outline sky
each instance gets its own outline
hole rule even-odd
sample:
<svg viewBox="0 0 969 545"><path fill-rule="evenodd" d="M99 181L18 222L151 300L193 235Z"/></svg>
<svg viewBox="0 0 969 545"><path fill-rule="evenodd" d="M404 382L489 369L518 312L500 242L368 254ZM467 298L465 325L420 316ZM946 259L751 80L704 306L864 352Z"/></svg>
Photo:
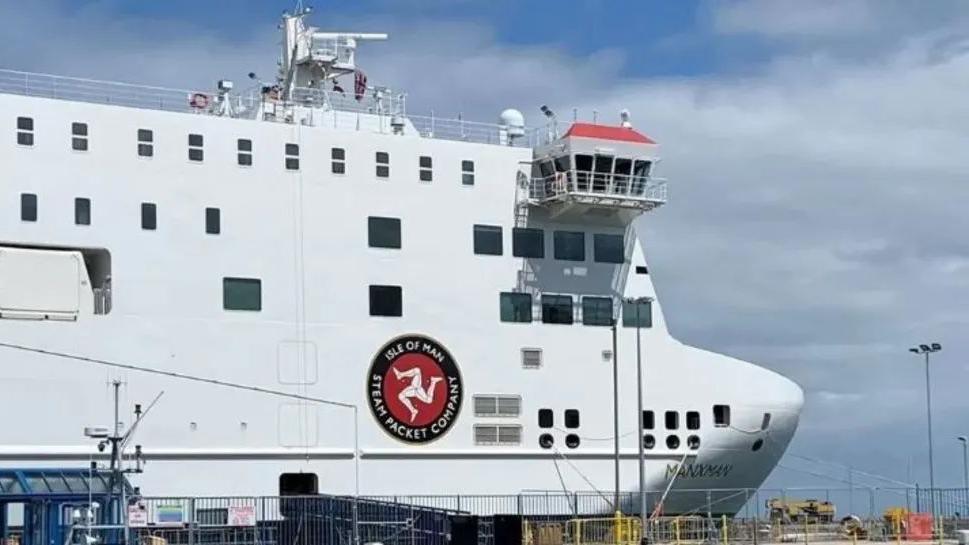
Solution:
<svg viewBox="0 0 969 545"><path fill-rule="evenodd" d="M762 364L795 379L806 391L806 404L799 433L767 486L844 486L850 478L855 485L891 486L890 480L928 484L923 364L906 350L915 343L940 342L944 348L932 361L937 484L962 486L962 452L955 436L969 433L969 364L963 356L969 346L969 213L969 3L953 0L811 0L662 1L360 0L318 2L312 24L330 29L390 33L390 42L362 45L358 62L374 83L407 90L409 111L492 122L504 107L517 107L536 125L542 103L567 116L617 121L620 109L629 108L635 126L658 141L663 149L662 174L670 179L671 203L640 221L645 247L672 334L685 342ZM276 18L295 2L271 1L0 0L0 65L6 68L206 90L222 77L243 81L249 71L272 78L277 52Z"/></svg>

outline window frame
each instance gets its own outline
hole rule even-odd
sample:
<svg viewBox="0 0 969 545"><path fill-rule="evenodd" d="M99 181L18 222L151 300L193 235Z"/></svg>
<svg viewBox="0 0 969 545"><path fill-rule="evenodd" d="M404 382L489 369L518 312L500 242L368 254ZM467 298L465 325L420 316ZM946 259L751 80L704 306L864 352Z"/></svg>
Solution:
<svg viewBox="0 0 969 545"><path fill-rule="evenodd" d="M39 211L39 200L37 195L33 193L25 193L20 193L20 216L21 222L27 222L34 223L38 221Z"/></svg>
<svg viewBox="0 0 969 545"><path fill-rule="evenodd" d="M582 322L583 325L594 326L612 326L614 318L614 301L611 297L593 296L581 296ZM588 320L587 316L591 315L596 316L604 309L594 309L586 303L600 304L608 307L608 318L605 320ZM588 311L593 310L593 312Z"/></svg>
<svg viewBox="0 0 969 545"><path fill-rule="evenodd" d="M260 278L242 277L223 277L223 311L229 311L252 312L259 312L263 310L262 299L262 287ZM256 288L255 294L257 300L255 305L242 305L237 302L230 301L231 291L230 286L236 287L247 286ZM253 293L243 295L251 297Z"/></svg>
<svg viewBox="0 0 969 545"><path fill-rule="evenodd" d="M299 144L293 143L284 143L284 168L288 171L296 171L300 170L300 148Z"/></svg>
<svg viewBox="0 0 969 545"><path fill-rule="evenodd" d="M724 404L716 404L712 406L714 426L720 428L726 428L730 427L731 413L730 405Z"/></svg>
<svg viewBox="0 0 969 545"><path fill-rule="evenodd" d="M699 430L701 426L701 419L699 411L687 411L685 421L687 431L688 430Z"/></svg>
<svg viewBox="0 0 969 545"><path fill-rule="evenodd" d="M136 128L137 153L138 157L145 158L152 158L154 155L154 146L153 129Z"/></svg>
<svg viewBox="0 0 969 545"><path fill-rule="evenodd" d="M204 135L197 133L188 133L188 160L193 163L199 163L204 161ZM198 140L197 144L193 141Z"/></svg>
<svg viewBox="0 0 969 545"><path fill-rule="evenodd" d="M655 412L651 409L646 409L642 411L642 430L655 430Z"/></svg>
<svg viewBox="0 0 969 545"><path fill-rule="evenodd" d="M367 220L368 248L389 249L394 249L398 250L402 248L402 222L400 218L387 217L383 216L368 216ZM382 238L388 235L380 230L392 226L392 231L388 238Z"/></svg>
<svg viewBox="0 0 969 545"><path fill-rule="evenodd" d="M632 328L637 328L637 321L635 311L636 306L641 307L638 327L643 328L652 328L652 300L648 300L643 302L638 303L622 300L622 321L623 327ZM642 308L647 309L644 315Z"/></svg>
<svg viewBox="0 0 969 545"><path fill-rule="evenodd" d="M72 151L86 152L89 151L89 130L87 122L78 122L76 121L71 123L71 147Z"/></svg>
<svg viewBox="0 0 969 545"><path fill-rule="evenodd" d="M564 412L564 424L566 429L578 429L580 426L580 411L577 409L571 408L573 409L566 409Z"/></svg>
<svg viewBox="0 0 969 545"><path fill-rule="evenodd" d="M375 175L377 178L386 179L390 177L390 153L385 151L375 151Z"/></svg>
<svg viewBox="0 0 969 545"><path fill-rule="evenodd" d="M680 422L679 411L671 410L667 410L664 414L664 428L667 430L678 430Z"/></svg>
<svg viewBox="0 0 969 545"><path fill-rule="evenodd" d="M593 233L593 261L597 263L614 264L623 264L625 261L625 239L624 235L619 234L597 233ZM612 250L607 251L604 247L607 241L615 241L617 238L619 242L618 259L612 254Z"/></svg>
<svg viewBox="0 0 969 545"><path fill-rule="evenodd" d="M430 156L419 156L419 181L422 182L429 183L433 181L433 158Z"/></svg>
<svg viewBox="0 0 969 545"><path fill-rule="evenodd" d="M91 224L91 202L90 198L80 197L76 197L74 200L74 221L75 225L90 226Z"/></svg>
<svg viewBox="0 0 969 545"><path fill-rule="evenodd" d="M17 116L16 121L16 139L17 145L27 147L33 147L35 142L34 136L35 132L35 125L33 117L21 116Z"/></svg>
<svg viewBox="0 0 969 545"><path fill-rule="evenodd" d="M475 255L480 255L499 256L503 255L503 231L501 226L481 224L473 224L473 251ZM490 243L494 243L495 239L489 238L497 235L497 246L492 245L487 248L483 248ZM479 242L482 247L479 249Z"/></svg>
<svg viewBox="0 0 969 545"><path fill-rule="evenodd" d="M157 231L157 207L156 203L148 202L142 202L140 207L141 229L147 231Z"/></svg>
<svg viewBox="0 0 969 545"><path fill-rule="evenodd" d="M512 241L513 245L512 252L513 257L517 257L537 259L544 259L545 255L545 231L540 228L514 227L512 230ZM537 247L540 251L533 255L529 252L523 250L532 246L535 242L539 242ZM529 240L530 238L537 236L537 240Z"/></svg>
<svg viewBox="0 0 969 545"><path fill-rule="evenodd" d="M338 147L331 147L331 174L340 175L346 175L347 169L346 149Z"/></svg>
<svg viewBox="0 0 969 545"><path fill-rule="evenodd" d="M217 235L221 234L221 212L220 208L214 207L205 207L205 233L211 235Z"/></svg>
<svg viewBox="0 0 969 545"><path fill-rule="evenodd" d="M540 408L538 411L538 427L541 429L554 429L554 411L549 408Z"/></svg>
<svg viewBox="0 0 969 545"><path fill-rule="evenodd" d="M253 143L251 139L237 138L237 166L248 167L253 167Z"/></svg>
<svg viewBox="0 0 969 545"><path fill-rule="evenodd" d="M499 292L499 309L500 321L503 323L531 323L534 319L534 300L531 294L519 292ZM515 318L519 317L518 307L522 305L527 297L528 302L527 307L527 313L520 315L525 318L521 320ZM505 311L506 305L504 304L505 300L509 301L512 319L505 319L506 315Z"/></svg>
<svg viewBox="0 0 969 545"><path fill-rule="evenodd" d="M572 295L564 294L560 294L542 293L541 297L542 315L542 324L569 325L574 325L575 315L574 300ZM563 312L563 317L557 318L559 312ZM567 318L564 315L566 307L568 309Z"/></svg>
<svg viewBox="0 0 969 545"><path fill-rule="evenodd" d="M475 164L473 160L462 160L461 167L462 178L461 176L462 185L469 186L473 186L475 183Z"/></svg>
<svg viewBox="0 0 969 545"><path fill-rule="evenodd" d="M556 260L579 262L584 262L586 258L585 232L577 231L571 231L555 230L553 233L553 255ZM577 241L580 241L577 247L574 247Z"/></svg>

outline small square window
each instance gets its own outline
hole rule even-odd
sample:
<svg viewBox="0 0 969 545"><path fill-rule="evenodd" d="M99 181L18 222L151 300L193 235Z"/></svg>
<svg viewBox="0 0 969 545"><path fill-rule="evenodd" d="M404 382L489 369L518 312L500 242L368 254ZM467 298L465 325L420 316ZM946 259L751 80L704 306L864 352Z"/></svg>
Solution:
<svg viewBox="0 0 969 545"><path fill-rule="evenodd" d="M553 241L555 259L573 261L585 261L585 234L582 232L560 231L555 231Z"/></svg>
<svg viewBox="0 0 969 545"><path fill-rule="evenodd" d="M542 322L549 324L562 324L569 325L573 323L573 303L572 296L568 295L562 295L542 294L541 298L542 308Z"/></svg>
<svg viewBox="0 0 969 545"><path fill-rule="evenodd" d="M345 148L331 148L331 159L334 160L344 161L346 159L345 152Z"/></svg>
<svg viewBox="0 0 969 545"><path fill-rule="evenodd" d="M376 152L375 156L376 166L376 176L379 178L388 178L390 173L389 160L389 153L385 152Z"/></svg>
<svg viewBox="0 0 969 545"><path fill-rule="evenodd" d="M474 185L475 174L474 173L475 171L474 162L469 160L462 160L462 185Z"/></svg>
<svg viewBox="0 0 969 545"><path fill-rule="evenodd" d="M419 159L419 177L420 181L427 182L431 182L433 179L432 158L428 156L420 156Z"/></svg>
<svg viewBox="0 0 969 545"><path fill-rule="evenodd" d="M727 405L713 405L714 426L719 427L728 427L730 424L730 407Z"/></svg>
<svg viewBox="0 0 969 545"><path fill-rule="evenodd" d="M480 225L473 225L473 237L474 253L480 255L502 255L503 251L502 236L502 229L500 226Z"/></svg>
<svg viewBox="0 0 969 545"><path fill-rule="evenodd" d="M575 409L567 409L565 412L565 426L570 429L574 429L579 427L580 423L579 411Z"/></svg>
<svg viewBox="0 0 969 545"><path fill-rule="evenodd" d="M87 198L75 198L75 225L91 225L91 201Z"/></svg>
<svg viewBox="0 0 969 545"><path fill-rule="evenodd" d="M636 274L645 275L649 274L648 272L648 268L645 266L636 266L635 268L635 272Z"/></svg>
<svg viewBox="0 0 969 545"><path fill-rule="evenodd" d="M700 416L699 412L695 411L688 411L686 414L686 426L688 430L696 430L700 429Z"/></svg>
<svg viewBox="0 0 969 545"><path fill-rule="evenodd" d="M378 285L371 285L369 288L369 312L371 316L385 316L398 317L402 316L402 289L400 286Z"/></svg>
<svg viewBox="0 0 969 545"><path fill-rule="evenodd" d="M238 165L243 166L252 166L253 162L252 154L247 153L238 153L237 157L237 161Z"/></svg>
<svg viewBox="0 0 969 545"><path fill-rule="evenodd" d="M34 122L33 118L27 117L17 117L17 129L25 131L34 131Z"/></svg>
<svg viewBox="0 0 969 545"><path fill-rule="evenodd" d="M643 429L648 430L654 429L655 425L655 416L653 410L644 410L642 413L642 425Z"/></svg>
<svg viewBox="0 0 969 545"><path fill-rule="evenodd" d="M679 413L675 411L665 411L665 426L667 430L674 430L678 429L679 423Z"/></svg>
<svg viewBox="0 0 969 545"><path fill-rule="evenodd" d="M220 208L212 208L210 207L205 209L205 232L208 234L220 234L221 230L220 212Z"/></svg>
<svg viewBox="0 0 969 545"><path fill-rule="evenodd" d="M88 139L85 137L73 137L72 140L72 149L76 151L88 151Z"/></svg>
<svg viewBox="0 0 969 545"><path fill-rule="evenodd" d="M27 222L36 222L38 214L38 200L36 194L24 193L20 194L21 206L21 220Z"/></svg>
<svg viewBox="0 0 969 545"><path fill-rule="evenodd" d="M31 132L17 132L17 144L24 146L34 146L34 134Z"/></svg>
<svg viewBox="0 0 969 545"><path fill-rule="evenodd" d="M86 123L74 122L72 125L72 136L88 136L88 127Z"/></svg>
<svg viewBox="0 0 969 545"><path fill-rule="evenodd" d="M288 157L285 160L285 170L299 170L300 166L300 161L298 158Z"/></svg>
<svg viewBox="0 0 969 545"><path fill-rule="evenodd" d="M601 263L611 263L620 264L624 262L624 239L622 235L603 234L597 233L593 235L594 255L594 261Z"/></svg>
<svg viewBox="0 0 969 545"><path fill-rule="evenodd" d="M292 143L286 143L285 146L285 156L299 156L299 145Z"/></svg>
<svg viewBox="0 0 969 545"><path fill-rule="evenodd" d="M157 226L157 220L156 205L153 203L141 203L141 225L143 230L155 230Z"/></svg>
<svg viewBox="0 0 969 545"><path fill-rule="evenodd" d="M554 413L552 409L544 408L538 410L538 423L540 428L545 429L552 428L554 425Z"/></svg>
<svg viewBox="0 0 969 545"><path fill-rule="evenodd" d="M143 157L153 157L153 144L139 143L137 147L138 156Z"/></svg>
<svg viewBox="0 0 969 545"><path fill-rule="evenodd" d="M333 161L331 164L331 173L336 174L341 174L341 175L346 173L346 166L344 162Z"/></svg>
<svg viewBox="0 0 969 545"><path fill-rule="evenodd" d="M432 158L428 156L420 156L419 160L419 164L420 168L424 168L428 169L432 168Z"/></svg>
<svg viewBox="0 0 969 545"><path fill-rule="evenodd" d="M153 131L146 129L138 129L137 134L137 138L139 143L153 143Z"/></svg>
<svg viewBox="0 0 969 545"><path fill-rule="evenodd" d="M389 178L389 173L390 171L389 166L383 165L376 165L376 176L379 178Z"/></svg>
<svg viewBox="0 0 969 545"><path fill-rule="evenodd" d="M624 300L622 304L623 324L624 327L635 327L648 328L652 327L651 300L646 300L637 302Z"/></svg>
<svg viewBox="0 0 969 545"><path fill-rule="evenodd" d="M544 258L544 231L540 229L528 228L513 228L513 256L517 257L536 258Z"/></svg>
<svg viewBox="0 0 969 545"><path fill-rule="evenodd" d="M419 175L420 181L425 182L429 182L433 181L433 171L426 169L421 169Z"/></svg>
<svg viewBox="0 0 969 545"><path fill-rule="evenodd" d="M500 293L500 318L502 322L530 323L532 320L532 296L526 293L506 292Z"/></svg>
<svg viewBox="0 0 969 545"><path fill-rule="evenodd" d="M233 278L227 277L223 279L223 310L261 311L261 280L252 278Z"/></svg>
<svg viewBox="0 0 969 545"><path fill-rule="evenodd" d="M203 136L199 134L188 134L188 145L191 147L203 147Z"/></svg>
<svg viewBox="0 0 969 545"><path fill-rule="evenodd" d="M401 220L398 218L380 217L368 217L368 246L374 248L386 248L397 249L401 248Z"/></svg>
<svg viewBox="0 0 969 545"><path fill-rule="evenodd" d="M242 152L252 152L252 141L248 139L237 139L237 151Z"/></svg>
<svg viewBox="0 0 969 545"><path fill-rule="evenodd" d="M188 148L188 156L189 160L195 162L199 162L203 161L204 155L202 148Z"/></svg>
<svg viewBox="0 0 969 545"><path fill-rule="evenodd" d="M606 297L583 296L582 299L582 321L583 325L601 326L611 326L613 319L613 299Z"/></svg>

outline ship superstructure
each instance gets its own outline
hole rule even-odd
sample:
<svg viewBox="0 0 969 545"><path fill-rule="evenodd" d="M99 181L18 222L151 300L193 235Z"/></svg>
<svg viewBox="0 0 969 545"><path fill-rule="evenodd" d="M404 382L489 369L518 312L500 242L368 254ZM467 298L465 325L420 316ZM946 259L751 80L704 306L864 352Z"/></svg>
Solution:
<svg viewBox="0 0 969 545"><path fill-rule="evenodd" d="M29 410L30 419L9 419L0 437L0 457L9 462L61 464L98 455L79 432L109 413L107 381L120 380L129 405L164 395L138 431L148 469L137 484L155 494L269 494L298 491L375 494L500 494L542 490L611 489L613 480L613 364L617 364L622 489L635 490L639 442L644 448L650 490L756 488L773 468L795 431L803 398L796 384L764 368L680 344L668 333L633 220L667 203L667 183L656 175L659 146L622 115L617 125L558 121L546 107L548 127L528 130L520 111L505 110L496 125L409 115L404 95L368 83L356 65L357 42L386 35L325 33L306 25L302 12L284 17L280 78L239 93L225 80L210 94L0 71L0 162L5 166L0 227L0 342L21 347L2 351L3 410ZM346 408L95 366L84 358L132 364L268 388L356 407L357 421ZM663 506L667 512L687 512L711 498L679 493ZM643 414L636 408L636 333L646 376ZM715 497L716 512L732 513L747 500L742 494Z"/></svg>

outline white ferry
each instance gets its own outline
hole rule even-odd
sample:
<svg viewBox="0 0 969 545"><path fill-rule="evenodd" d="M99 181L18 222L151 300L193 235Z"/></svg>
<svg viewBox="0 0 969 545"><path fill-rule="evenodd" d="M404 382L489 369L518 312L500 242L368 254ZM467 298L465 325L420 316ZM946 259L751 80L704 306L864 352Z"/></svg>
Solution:
<svg viewBox="0 0 969 545"><path fill-rule="evenodd" d="M461 495L614 489L617 429L620 489L635 493L641 445L648 491L671 491L664 512L689 512L711 500L708 494L680 490L757 488L778 462L796 429L804 395L795 383L763 367L679 343L670 334L644 257L649 244L635 229L667 201L667 180L657 176L658 144L617 112L615 124L560 121L544 106L540 129L527 129L522 112L506 108L495 125L410 115L403 94L369 84L356 62L357 45L386 35L321 32L300 12L285 15L279 78L239 92L223 79L215 92L177 90L1 70L0 87L0 162L4 170L0 208L0 406L8 416L0 433L0 457L6 466L78 464L103 455L81 430L110 421L113 381L121 381L122 414L158 399L138 427L136 441L147 470L135 482L150 495L331 493ZM136 366L255 387L244 390L138 371ZM724 492L715 497L713 512L735 513L746 495ZM644 377L637 393L637 365Z"/></svg>

